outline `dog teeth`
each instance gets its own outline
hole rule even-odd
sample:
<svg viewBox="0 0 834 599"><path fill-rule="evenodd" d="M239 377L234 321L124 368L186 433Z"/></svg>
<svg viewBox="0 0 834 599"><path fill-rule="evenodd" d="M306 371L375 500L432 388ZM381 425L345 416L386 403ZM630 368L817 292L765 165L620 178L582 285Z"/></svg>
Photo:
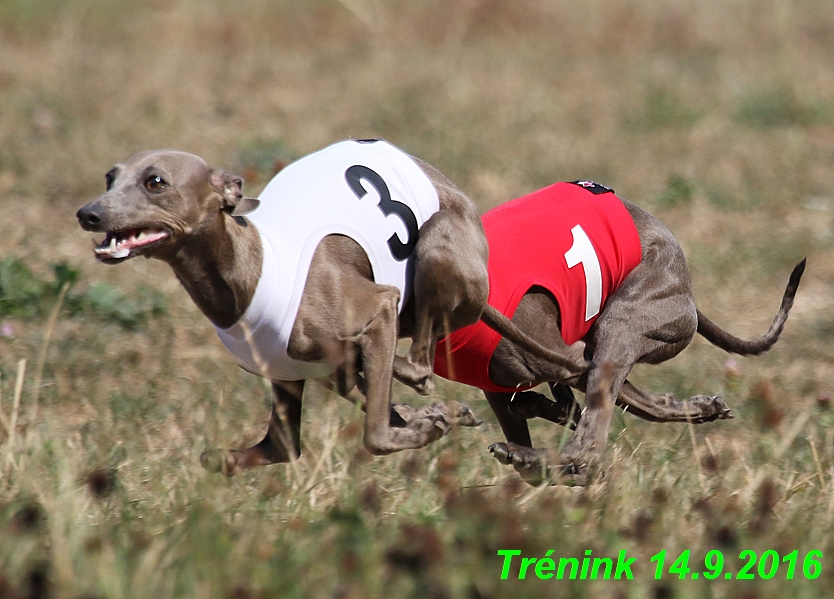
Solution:
<svg viewBox="0 0 834 599"><path fill-rule="evenodd" d="M112 252L114 248L115 238L108 236L101 243L97 243L95 239L93 239L94 247L94 252L98 255L103 255L108 254ZM109 244L108 242L109 237Z"/></svg>
<svg viewBox="0 0 834 599"><path fill-rule="evenodd" d="M126 248L119 249L120 241L115 234L109 234L100 245L95 245L94 250L95 254L103 258L123 258L129 256L130 250Z"/></svg>

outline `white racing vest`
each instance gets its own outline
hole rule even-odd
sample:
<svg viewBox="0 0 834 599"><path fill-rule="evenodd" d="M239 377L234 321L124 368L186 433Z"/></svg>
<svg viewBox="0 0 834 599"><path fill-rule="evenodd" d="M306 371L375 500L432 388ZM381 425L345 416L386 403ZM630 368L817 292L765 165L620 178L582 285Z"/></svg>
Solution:
<svg viewBox="0 0 834 599"><path fill-rule="evenodd" d="M271 180L259 197L261 204L249 219L259 233L263 248L263 260L261 276L251 303L239 321L228 329L217 328L218 336L245 370L277 380L298 380L322 378L334 373L336 365L329 362L305 362L292 359L286 352L314 252L325 235L340 234L352 238L364 249L372 266L375 283L397 287L400 291L400 311L407 299L411 284L409 264L419 229L439 208L437 192L429 179L411 157L386 142L349 140L337 143L292 163Z"/></svg>

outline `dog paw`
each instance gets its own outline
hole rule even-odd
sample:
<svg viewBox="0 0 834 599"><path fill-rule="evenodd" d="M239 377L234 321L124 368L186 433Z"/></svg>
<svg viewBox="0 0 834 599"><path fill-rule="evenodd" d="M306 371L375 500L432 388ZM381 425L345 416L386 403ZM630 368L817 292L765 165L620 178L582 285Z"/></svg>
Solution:
<svg viewBox="0 0 834 599"><path fill-rule="evenodd" d="M683 404L688 410L691 415L691 421L696 424L708 422L721 419L730 419L734 418L729 407L723 399L719 396L713 396L699 395L691 398Z"/></svg>
<svg viewBox="0 0 834 599"><path fill-rule="evenodd" d="M501 463L505 465L510 465L512 462L512 453L507 443L500 442L494 443L488 446L488 451Z"/></svg>
<svg viewBox="0 0 834 599"><path fill-rule="evenodd" d="M220 473L228 477L234 476L241 471L234 453L224 450L214 449L204 451L200 457L201 466L209 472L214 473Z"/></svg>
<svg viewBox="0 0 834 599"><path fill-rule="evenodd" d="M450 402L446 404L441 404L447 411L447 416L450 422L459 426L474 427L480 426L483 422L481 419L479 419L468 405L457 402Z"/></svg>
<svg viewBox="0 0 834 599"><path fill-rule="evenodd" d="M433 395L435 389L435 385L432 376L427 376L425 377L421 377L414 379L409 379L397 378L403 383L410 387L420 395L426 397Z"/></svg>
<svg viewBox="0 0 834 599"><path fill-rule="evenodd" d="M408 424L407 429L417 433L426 439L426 443L431 443L443 437L451 431L452 425L447 421L443 415L433 414L428 414L412 419Z"/></svg>
<svg viewBox="0 0 834 599"><path fill-rule="evenodd" d="M394 361L393 370L393 374L394 378L413 389L419 394L423 396L429 396L434 393L435 387L431 368L427 367L427 369L417 367L404 357L396 356Z"/></svg>
<svg viewBox="0 0 834 599"><path fill-rule="evenodd" d="M518 445L514 443L500 443L491 444L488 449L500 463L507 465L511 465L525 481L534 486L538 486L550 478L550 470L547 458L547 451Z"/></svg>
<svg viewBox="0 0 834 599"><path fill-rule="evenodd" d="M710 398L713 403L714 409L717 413L716 419L733 419L734 417L729 407L720 396L711 396Z"/></svg>
<svg viewBox="0 0 834 599"><path fill-rule="evenodd" d="M587 483L589 472L589 466L585 461L565 455L560 456L558 460L554 460L553 452L545 449L537 449L510 443L499 442L490 445L488 449L499 462L506 465L512 465L524 481L536 487L546 482L552 485L582 486Z"/></svg>
<svg viewBox="0 0 834 599"><path fill-rule="evenodd" d="M435 385L432 377L428 377L427 379L423 380L416 384L414 388L417 393L423 396L430 396L434 394L435 389Z"/></svg>
<svg viewBox="0 0 834 599"><path fill-rule="evenodd" d="M391 421L393 426L394 414L405 422L405 427L417 419L425 418L440 419L448 425L454 425L472 427L478 426L483 423L467 405L457 402L437 402L415 409L405 404L392 404L392 410Z"/></svg>

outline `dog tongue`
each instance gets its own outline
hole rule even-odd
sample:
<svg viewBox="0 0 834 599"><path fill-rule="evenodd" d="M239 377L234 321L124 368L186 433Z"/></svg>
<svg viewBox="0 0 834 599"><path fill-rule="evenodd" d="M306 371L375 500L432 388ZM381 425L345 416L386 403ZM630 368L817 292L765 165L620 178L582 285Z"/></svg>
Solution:
<svg viewBox="0 0 834 599"><path fill-rule="evenodd" d="M123 248L130 249L143 246L157 241L167 236L163 231L156 231L136 230L128 233L126 237L119 240L117 245L118 251Z"/></svg>

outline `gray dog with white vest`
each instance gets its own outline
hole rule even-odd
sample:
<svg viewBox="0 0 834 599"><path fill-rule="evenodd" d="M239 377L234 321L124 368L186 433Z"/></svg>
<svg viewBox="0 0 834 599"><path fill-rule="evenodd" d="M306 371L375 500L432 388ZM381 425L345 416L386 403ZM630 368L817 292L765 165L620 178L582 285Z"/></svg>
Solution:
<svg viewBox="0 0 834 599"><path fill-rule="evenodd" d="M141 152L114 166L106 175L106 191L77 211L78 220L83 229L107 234L93 249L99 262L116 264L140 255L165 260L244 369L268 377L273 382L274 402L268 434L258 445L242 450L205 452L201 460L206 467L230 475L250 467L291 460L300 454L301 402L305 379L319 379L348 398L359 398L365 411L364 444L371 453L382 454L422 447L446 433L451 424L474 425L480 423L466 406L437 403L418 410L390 406L393 376L425 395L433 392L432 367L435 342L442 335L482 319L532 351L577 374L585 368L525 338L509 320L488 307L487 246L479 216L472 202L437 170L381 140L349 140L329 146L286 167L267 186L258 200L242 196L242 178L212 168L195 155L169 150ZM413 338L406 357L394 355L398 336Z"/></svg>

